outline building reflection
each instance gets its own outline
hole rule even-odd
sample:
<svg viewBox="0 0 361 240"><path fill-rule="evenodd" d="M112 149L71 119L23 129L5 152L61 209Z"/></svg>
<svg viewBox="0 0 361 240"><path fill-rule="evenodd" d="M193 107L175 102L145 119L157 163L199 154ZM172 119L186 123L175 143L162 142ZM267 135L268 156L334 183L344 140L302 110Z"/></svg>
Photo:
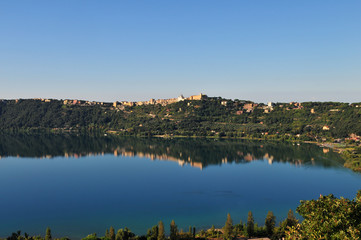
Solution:
<svg viewBox="0 0 361 240"><path fill-rule="evenodd" d="M141 152L133 150L128 150L124 148L117 148L108 153L103 151L101 152L91 152L83 153L65 152L63 157L68 158L73 158L77 159L83 157L90 157L103 156L106 154L112 154L116 157L132 157L147 158L153 161L168 161L175 162L182 167L186 165L197 168L201 170L208 165L202 162L193 161L191 157L189 156L185 159L178 158L167 154L166 153L158 154L146 152ZM266 161L271 166L275 160L275 157L269 153L265 153L262 157L257 157L251 153L246 153L239 151L237 151L238 158L229 160L227 156L221 158L219 164L226 164L234 162L239 163L245 163L255 161ZM296 166L301 166L304 164L302 159L294 159L291 161L288 159L279 159L275 162L281 162L288 163L292 164ZM41 156L36 157L42 159L49 159L61 156L60 154L55 156L48 154ZM315 159L311 157L310 161L312 165L315 165ZM18 154L15 156L18 158L23 157ZM323 153L327 153L330 151L326 151L323 148ZM6 157L10 157L8 156L0 156L0 159ZM182 157L182 151L178 154Z"/></svg>
<svg viewBox="0 0 361 240"><path fill-rule="evenodd" d="M105 137L53 136L38 136L34 137L30 136L0 136L0 137L0 159L6 157L28 157L44 159L50 159L56 157L62 157L76 159L84 157L92 157L108 155L112 154L115 157L132 157L147 158L153 161L169 161L177 163L180 167L189 166L202 170L208 166L234 163L239 164L241 163L246 164L255 161L264 161L271 165L275 163L288 163L296 166L309 165L337 166L338 159L336 154L327 148L321 148L315 145L300 145L295 146L291 144L248 141L220 141L196 139L175 139L171 140L157 139L146 139Z"/></svg>

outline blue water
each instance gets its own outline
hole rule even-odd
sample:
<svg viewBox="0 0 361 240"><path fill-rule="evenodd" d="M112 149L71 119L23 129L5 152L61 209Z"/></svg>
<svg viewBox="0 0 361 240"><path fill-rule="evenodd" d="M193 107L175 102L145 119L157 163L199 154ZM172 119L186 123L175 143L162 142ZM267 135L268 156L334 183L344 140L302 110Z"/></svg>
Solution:
<svg viewBox="0 0 361 240"><path fill-rule="evenodd" d="M223 226L226 219L226 214L230 213L234 222L246 221L248 211L252 211L256 221L262 226L268 210L273 211L279 222L285 218L289 209L295 210L301 199L316 199L321 194L325 195L332 193L338 196L353 198L361 187L361 175L342 167L342 163L327 159L328 154L316 152L315 155L322 156L323 165L305 163L297 166L291 161L278 162L276 158L271 165L268 160L261 158L250 162L209 164L201 169L186 163L182 167L178 162L141 157L137 154L131 157L105 153L104 155L77 157L53 156L49 158L4 156L0 161L0 237L5 237L18 230L32 234L44 234L46 227L50 226L54 237L67 236L77 239L94 232L103 237L106 228L113 226L117 229L127 226L137 234L145 234L147 229L162 220L166 227L173 218L178 226L186 231L190 225L198 229L210 227L213 223L217 228ZM273 150L277 153L277 147Z"/></svg>

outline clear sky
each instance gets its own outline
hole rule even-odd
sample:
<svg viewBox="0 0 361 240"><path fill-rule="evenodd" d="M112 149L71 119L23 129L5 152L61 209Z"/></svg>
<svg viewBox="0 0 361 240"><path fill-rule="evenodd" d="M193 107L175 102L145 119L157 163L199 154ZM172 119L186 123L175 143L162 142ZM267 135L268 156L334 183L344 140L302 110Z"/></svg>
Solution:
<svg viewBox="0 0 361 240"><path fill-rule="evenodd" d="M69 0L39 1L2 0L0 4L0 99L27 98L39 97L63 99L68 98L105 101L126 100L147 100L151 98L170 98L182 94L186 96L202 93L212 96L253 100L259 102L276 101L328 101L361 102L361 0L355 0L262 0L231 0L227 1L197 0L133 0L115 1Z"/></svg>

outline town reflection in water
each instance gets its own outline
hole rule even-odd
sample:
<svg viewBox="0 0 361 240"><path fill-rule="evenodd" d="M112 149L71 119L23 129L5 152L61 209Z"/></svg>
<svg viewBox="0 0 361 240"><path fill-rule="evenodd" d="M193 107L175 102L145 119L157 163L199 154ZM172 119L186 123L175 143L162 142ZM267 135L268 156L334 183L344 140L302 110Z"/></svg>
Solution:
<svg viewBox="0 0 361 240"><path fill-rule="evenodd" d="M267 141L229 140L205 139L182 139L140 138L109 136L104 136L45 134L29 135L25 134L11 135L2 134L0 137L0 158L7 157L15 157L48 158L59 157L74 158L112 154L116 157L135 157L148 158L152 160L169 161L177 162L181 166L187 165L201 169L211 165L219 165L231 163L247 163L258 160L267 161L270 165L276 162L280 162L289 163L298 166L306 165L311 166L334 167L342 167L343 163L339 155L327 148L321 148L315 145L309 144L297 144Z"/></svg>

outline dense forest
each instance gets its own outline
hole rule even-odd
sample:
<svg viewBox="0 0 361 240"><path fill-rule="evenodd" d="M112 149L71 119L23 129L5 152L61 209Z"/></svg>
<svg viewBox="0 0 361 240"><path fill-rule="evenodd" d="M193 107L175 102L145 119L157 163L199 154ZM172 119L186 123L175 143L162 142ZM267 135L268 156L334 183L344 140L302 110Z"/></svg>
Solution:
<svg viewBox="0 0 361 240"><path fill-rule="evenodd" d="M258 226L254 221L253 215L251 211L248 213L247 222L243 223L234 224L230 214L228 214L223 228L216 229L214 226L207 230L203 229L196 231L195 227L190 226L188 231L179 230L174 220L172 220L169 226L169 235L166 237L165 227L162 221L147 230L147 234L139 236L134 233L127 227L115 231L114 227L105 230L104 236L99 236L95 233L86 236L81 240L197 240L215 239L220 240L246 239L257 237L268 237L275 240L282 239L297 239L301 240L314 239L361 239L361 189L354 199L335 198L332 194L325 196L321 196L316 200L301 201L296 211L304 218L301 222L296 218L291 210L289 211L286 219L276 224L276 217L270 210L266 215L264 226ZM45 237L39 236L32 236L26 233L22 235L20 230L11 234L6 240L48 240L55 239L68 240L68 237L57 238L53 238L51 230L48 226L45 232Z"/></svg>
<svg viewBox="0 0 361 240"><path fill-rule="evenodd" d="M357 136L361 135L361 104L356 103L352 104L336 102L273 103L266 105L261 103L257 104L249 101L233 100L228 100L218 97L201 100L185 100L163 106L159 104L135 106L115 105L109 103L90 105L85 103L67 104L60 100L45 101L32 99L21 100L0 100L0 129L4 131L25 131L34 130L65 131L110 132L122 135L137 136L148 136L161 135L229 137L248 137L286 139L294 139L316 141L343 140L353 134Z"/></svg>

